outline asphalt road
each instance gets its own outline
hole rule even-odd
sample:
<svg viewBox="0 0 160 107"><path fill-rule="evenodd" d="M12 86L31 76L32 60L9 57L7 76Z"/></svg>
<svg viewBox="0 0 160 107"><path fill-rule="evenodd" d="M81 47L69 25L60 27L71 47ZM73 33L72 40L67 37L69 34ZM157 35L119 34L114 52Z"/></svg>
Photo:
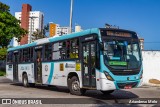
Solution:
<svg viewBox="0 0 160 107"><path fill-rule="evenodd" d="M78 107L85 106L97 106L99 107L108 105L111 106L118 106L116 107L123 106L131 106L131 104L129 104L129 100L140 98L151 98L149 99L156 98L160 98L160 87L156 87L144 86L140 88L136 88L127 90L117 90L111 94L109 95L104 95L99 91L90 90L86 92L87 93L83 96L80 96L72 95L69 93L67 88L63 87L56 87L38 86L26 88L24 87L20 84L14 84L12 83L4 77L0 77L0 98L52 98L51 101L53 104L57 104L55 105L54 106L64 106L70 107L74 106ZM156 104L142 104L144 105L138 104L132 104L132 106L152 106L156 107L160 106L160 105ZM50 105L48 104L46 105L39 105L39 107L44 106L52 106L54 105ZM28 105L16 105L16 107L19 106L23 106L31 107ZM67 102L74 103L74 104L64 104ZM2 106L9 107L9 105L0 105L0 107ZM78 100L79 103L80 101L80 105L75 103ZM33 105L31 106L35 106L37 105Z"/></svg>

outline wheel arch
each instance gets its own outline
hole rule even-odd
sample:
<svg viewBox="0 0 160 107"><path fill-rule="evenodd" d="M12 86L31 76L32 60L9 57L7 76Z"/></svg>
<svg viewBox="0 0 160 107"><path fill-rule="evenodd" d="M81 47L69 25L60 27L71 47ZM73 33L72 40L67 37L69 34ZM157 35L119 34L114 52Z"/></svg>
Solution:
<svg viewBox="0 0 160 107"><path fill-rule="evenodd" d="M80 82L78 74L75 72L70 72L67 77L67 87L69 84L69 82L72 77L75 76L77 77Z"/></svg>

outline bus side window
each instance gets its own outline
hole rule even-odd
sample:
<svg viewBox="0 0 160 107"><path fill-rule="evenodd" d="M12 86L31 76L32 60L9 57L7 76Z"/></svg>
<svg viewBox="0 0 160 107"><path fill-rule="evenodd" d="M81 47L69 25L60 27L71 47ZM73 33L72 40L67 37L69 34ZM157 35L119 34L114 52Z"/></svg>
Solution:
<svg viewBox="0 0 160 107"><path fill-rule="evenodd" d="M13 52L8 52L7 58L7 62L10 63L14 62L13 61Z"/></svg>
<svg viewBox="0 0 160 107"><path fill-rule="evenodd" d="M30 60L30 49L28 48L24 49L23 50L23 62L29 62Z"/></svg>
<svg viewBox="0 0 160 107"><path fill-rule="evenodd" d="M99 69L100 69L100 48L99 50L100 46L98 45L101 45L97 43L96 54L96 68Z"/></svg>
<svg viewBox="0 0 160 107"><path fill-rule="evenodd" d="M45 56L44 60L47 61L51 60L52 48L52 44L46 44L45 47L45 55L43 56Z"/></svg>
<svg viewBox="0 0 160 107"><path fill-rule="evenodd" d="M70 51L69 55L70 53L70 58L78 58L79 56L79 48L78 50L79 46L79 40L78 39L74 39L72 40L71 41Z"/></svg>
<svg viewBox="0 0 160 107"><path fill-rule="evenodd" d="M71 47L70 43L69 39L66 43L66 58L70 58L70 45Z"/></svg>
<svg viewBox="0 0 160 107"><path fill-rule="evenodd" d="M59 45L60 57L60 59L66 59L66 55L67 57L66 52L66 41L62 41L64 42L60 42Z"/></svg>
<svg viewBox="0 0 160 107"><path fill-rule="evenodd" d="M22 50L19 50L19 62L23 62L23 54Z"/></svg>
<svg viewBox="0 0 160 107"><path fill-rule="evenodd" d="M60 58L59 43L58 41L56 44L55 42L52 46L52 60L56 60Z"/></svg>
<svg viewBox="0 0 160 107"><path fill-rule="evenodd" d="M33 61L33 48L30 48L30 61Z"/></svg>

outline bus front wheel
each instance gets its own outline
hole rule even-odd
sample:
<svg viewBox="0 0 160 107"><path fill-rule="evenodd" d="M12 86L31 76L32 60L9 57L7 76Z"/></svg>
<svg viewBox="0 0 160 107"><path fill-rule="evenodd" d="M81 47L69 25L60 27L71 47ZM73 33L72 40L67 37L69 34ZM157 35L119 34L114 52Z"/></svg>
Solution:
<svg viewBox="0 0 160 107"><path fill-rule="evenodd" d="M24 74L23 77L23 86L25 87L29 87L28 78L27 74Z"/></svg>
<svg viewBox="0 0 160 107"><path fill-rule="evenodd" d="M77 77L75 76L73 76L69 81L69 87L70 93L76 95L80 95L84 94L86 90L85 89L81 89L80 87L80 83Z"/></svg>

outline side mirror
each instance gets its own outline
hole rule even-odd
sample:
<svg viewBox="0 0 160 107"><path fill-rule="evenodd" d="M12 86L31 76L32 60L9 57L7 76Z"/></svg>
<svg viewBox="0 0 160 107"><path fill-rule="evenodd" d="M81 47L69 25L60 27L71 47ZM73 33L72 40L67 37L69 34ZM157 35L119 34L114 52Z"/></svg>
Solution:
<svg viewBox="0 0 160 107"><path fill-rule="evenodd" d="M100 42L99 45L100 50L104 50L104 46L102 42Z"/></svg>

